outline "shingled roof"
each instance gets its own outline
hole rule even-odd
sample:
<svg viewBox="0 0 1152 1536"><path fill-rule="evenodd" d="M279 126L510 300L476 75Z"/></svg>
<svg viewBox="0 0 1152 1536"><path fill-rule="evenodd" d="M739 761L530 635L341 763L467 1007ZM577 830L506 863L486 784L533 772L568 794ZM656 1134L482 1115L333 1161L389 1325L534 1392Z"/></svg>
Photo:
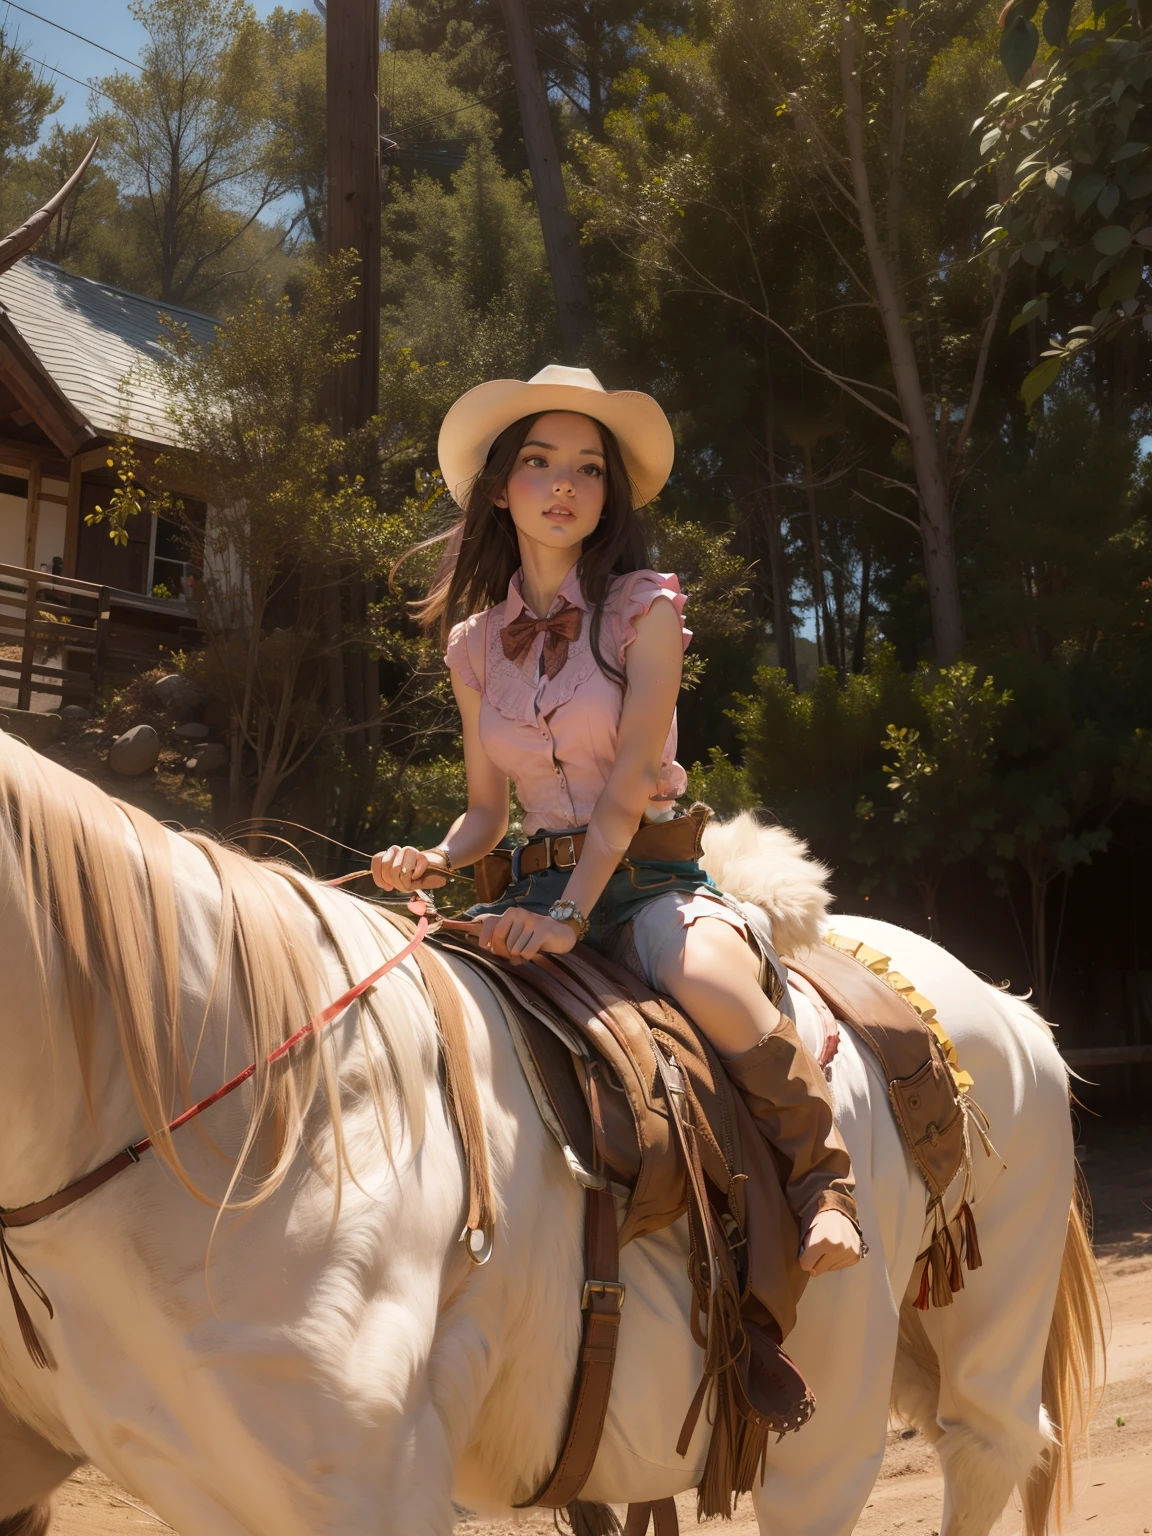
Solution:
<svg viewBox="0 0 1152 1536"><path fill-rule="evenodd" d="M196 341L211 342L217 322L200 313L72 274L51 263L27 257L0 276L0 341L36 366L76 440L105 438L124 430L145 441L166 446L172 439L161 386L149 367L162 355L158 342L164 314L188 326Z"/></svg>

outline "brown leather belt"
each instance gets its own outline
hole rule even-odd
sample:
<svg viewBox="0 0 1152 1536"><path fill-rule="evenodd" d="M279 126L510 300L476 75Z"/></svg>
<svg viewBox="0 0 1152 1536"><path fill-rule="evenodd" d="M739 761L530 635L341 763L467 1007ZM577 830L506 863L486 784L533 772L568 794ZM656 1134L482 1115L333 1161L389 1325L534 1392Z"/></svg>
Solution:
<svg viewBox="0 0 1152 1536"><path fill-rule="evenodd" d="M635 861L696 862L701 855L703 830L712 813L708 806L697 801L684 813L664 822L644 823L632 838L620 866L625 868ZM570 871L575 867L585 844L586 832L582 830L569 833L559 833L533 839L520 848L519 869L521 876L529 876L548 869ZM491 903L500 899L512 879L513 850L499 848L475 863L474 877L478 895L482 903Z"/></svg>

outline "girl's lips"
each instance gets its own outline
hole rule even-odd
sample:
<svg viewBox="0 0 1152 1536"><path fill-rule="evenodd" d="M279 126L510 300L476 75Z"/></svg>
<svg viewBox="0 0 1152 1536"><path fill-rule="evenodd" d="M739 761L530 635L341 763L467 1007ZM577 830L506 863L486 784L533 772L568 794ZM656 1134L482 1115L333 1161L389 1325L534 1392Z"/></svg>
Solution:
<svg viewBox="0 0 1152 1536"><path fill-rule="evenodd" d="M562 507L551 507L545 511L544 516L550 518L569 520L574 520L574 515L569 509Z"/></svg>

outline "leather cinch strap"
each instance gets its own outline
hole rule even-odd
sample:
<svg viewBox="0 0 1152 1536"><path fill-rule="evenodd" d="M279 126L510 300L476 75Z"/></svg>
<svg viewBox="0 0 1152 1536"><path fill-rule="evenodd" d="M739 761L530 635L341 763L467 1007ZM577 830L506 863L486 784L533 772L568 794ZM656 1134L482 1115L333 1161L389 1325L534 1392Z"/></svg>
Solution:
<svg viewBox="0 0 1152 1536"><path fill-rule="evenodd" d="M608 1407L625 1289L619 1282L619 1254L614 1203L610 1191L587 1189L586 1194L585 1249L585 1281L582 1300L583 1328L575 1383L568 1424L559 1457L551 1474L533 1495L516 1506L562 1508L575 1501L593 1468Z"/></svg>
<svg viewBox="0 0 1152 1536"><path fill-rule="evenodd" d="M655 1536L679 1536L678 1517L674 1500L668 1498L650 1503L634 1504L629 1506L623 1536L647 1536L650 1524Z"/></svg>

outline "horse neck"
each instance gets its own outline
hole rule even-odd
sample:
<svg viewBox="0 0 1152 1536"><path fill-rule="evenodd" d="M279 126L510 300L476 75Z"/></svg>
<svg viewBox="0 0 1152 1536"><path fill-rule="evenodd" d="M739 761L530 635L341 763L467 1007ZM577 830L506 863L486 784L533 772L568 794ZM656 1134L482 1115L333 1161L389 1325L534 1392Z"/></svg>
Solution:
<svg viewBox="0 0 1152 1536"><path fill-rule="evenodd" d="M49 939L40 964L29 930L22 880L18 871L10 877L8 898L0 903L0 951L6 958L4 984L0 992L0 1059L5 1063L6 1113L0 1119L0 1206L11 1207L45 1197L140 1138L144 1130L122 1051L112 1006L102 989L96 989L88 1028L77 1032L58 939ZM225 1057L223 1007L213 1001L220 898L218 884L202 855L178 837L166 832L180 895L181 1024L187 1055L201 1058L200 1075L217 1087ZM125 903L125 922L148 920ZM243 1029L237 1029L237 1051L243 1051ZM126 822L124 835L132 847L132 833Z"/></svg>
<svg viewBox="0 0 1152 1536"><path fill-rule="evenodd" d="M4 1062L5 1112L0 1118L0 1206L12 1207L43 1198L139 1136L139 1122L109 1008L98 1003L87 1073L81 1069L58 954L45 955L47 978L42 978L26 924L16 902L10 899L0 904L0 952L5 956L4 983L0 993L0 1060Z"/></svg>

